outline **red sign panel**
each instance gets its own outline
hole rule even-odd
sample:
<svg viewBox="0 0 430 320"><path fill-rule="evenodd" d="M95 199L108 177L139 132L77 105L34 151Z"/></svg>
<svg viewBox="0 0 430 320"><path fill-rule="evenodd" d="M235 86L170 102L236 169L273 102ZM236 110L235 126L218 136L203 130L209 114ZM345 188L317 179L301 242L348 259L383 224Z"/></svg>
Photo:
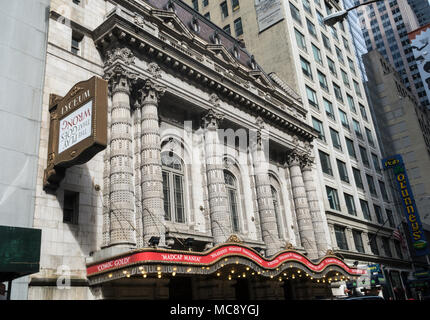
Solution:
<svg viewBox="0 0 430 320"><path fill-rule="evenodd" d="M255 263L259 266L266 269L273 269L279 267L282 263L289 262L297 262L301 263L314 272L322 272L326 267L335 265L343 269L348 273L354 275L361 275L367 271L348 267L343 261L335 257L326 257L317 264L310 261L304 256L297 252L282 252L271 260L266 260L253 251L245 247L237 245L229 245L216 248L211 252L204 254L191 254L174 251L174 252L165 251L165 252L159 250L138 252L124 257L89 266L87 269L87 275L90 276L98 273L105 272L130 265L142 263L173 263L200 266L210 265L221 259L234 256L247 258Z"/></svg>

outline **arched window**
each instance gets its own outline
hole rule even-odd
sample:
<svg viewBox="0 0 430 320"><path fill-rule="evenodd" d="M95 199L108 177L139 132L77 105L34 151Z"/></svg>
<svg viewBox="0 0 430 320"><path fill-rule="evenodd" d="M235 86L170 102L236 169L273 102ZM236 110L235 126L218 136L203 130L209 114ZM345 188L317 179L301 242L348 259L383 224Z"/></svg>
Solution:
<svg viewBox="0 0 430 320"><path fill-rule="evenodd" d="M227 191L228 195L229 204L231 217L233 231L235 232L239 232L239 223L238 200L238 188L236 179L233 174L226 170L224 170L224 177Z"/></svg>
<svg viewBox="0 0 430 320"><path fill-rule="evenodd" d="M276 221L278 233L278 237L281 238L282 234L282 227L280 221L281 214L280 213L280 204L279 199L278 192L275 188L275 187L271 185L271 190L272 194L273 204L275 212Z"/></svg>
<svg viewBox="0 0 430 320"><path fill-rule="evenodd" d="M162 164L163 189L165 218L166 220L181 223L185 223L184 196L184 170L182 160L172 152L163 152L161 156Z"/></svg>

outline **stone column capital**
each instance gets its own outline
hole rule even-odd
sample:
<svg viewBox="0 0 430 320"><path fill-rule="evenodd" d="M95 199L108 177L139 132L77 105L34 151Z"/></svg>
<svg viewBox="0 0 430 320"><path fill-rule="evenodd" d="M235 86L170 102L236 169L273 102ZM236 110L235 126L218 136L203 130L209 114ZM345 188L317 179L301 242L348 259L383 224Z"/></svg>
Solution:
<svg viewBox="0 0 430 320"><path fill-rule="evenodd" d="M120 64L116 64L105 72L104 79L108 81L108 85L110 96L118 92L123 92L129 95L131 90L132 85L136 83L138 78L138 74L128 69Z"/></svg>
<svg viewBox="0 0 430 320"><path fill-rule="evenodd" d="M148 104L153 104L158 105L159 100L164 94L166 90L166 87L155 82L151 79L146 79L143 84L139 91L138 91L141 96L141 105Z"/></svg>
<svg viewBox="0 0 430 320"><path fill-rule="evenodd" d="M301 163L302 171L311 171L312 169L313 163L314 165L314 159L316 159L309 154L304 154L301 158Z"/></svg>
<svg viewBox="0 0 430 320"><path fill-rule="evenodd" d="M219 125L221 121L222 121L224 117L222 113L217 110L215 107L210 109L202 116L202 120L204 128L210 130L215 130L219 128Z"/></svg>
<svg viewBox="0 0 430 320"><path fill-rule="evenodd" d="M289 167L296 166L300 166L301 160L301 155L295 148L288 153L286 158L286 162Z"/></svg>

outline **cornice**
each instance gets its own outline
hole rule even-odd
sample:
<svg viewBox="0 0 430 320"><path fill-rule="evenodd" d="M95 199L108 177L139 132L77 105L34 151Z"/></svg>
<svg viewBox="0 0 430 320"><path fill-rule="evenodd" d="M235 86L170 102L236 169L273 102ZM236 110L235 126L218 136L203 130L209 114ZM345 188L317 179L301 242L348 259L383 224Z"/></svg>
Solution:
<svg viewBox="0 0 430 320"><path fill-rule="evenodd" d="M223 69L212 60L208 60L208 55L203 55L190 43L188 48L171 42L160 30L160 21L155 25L144 17L139 21L135 18L138 14L115 9L99 27L94 30L94 41L99 50L104 51L118 45L127 46L147 56L151 61L155 61L164 68L170 69L198 85L218 94L220 98L252 114L263 117L267 122L273 125L298 136L307 141L311 141L318 136L316 131L310 126L287 112L286 105L297 110L297 106L288 101L275 91L255 81L251 85L241 77L236 75L238 68L234 71ZM249 74L249 78L255 75L263 77L263 73L255 72ZM166 33L166 35L178 41L172 33ZM227 73L231 71L231 77ZM306 113L302 108L301 112ZM135 22L140 22L140 26ZM152 15L152 11L148 14Z"/></svg>

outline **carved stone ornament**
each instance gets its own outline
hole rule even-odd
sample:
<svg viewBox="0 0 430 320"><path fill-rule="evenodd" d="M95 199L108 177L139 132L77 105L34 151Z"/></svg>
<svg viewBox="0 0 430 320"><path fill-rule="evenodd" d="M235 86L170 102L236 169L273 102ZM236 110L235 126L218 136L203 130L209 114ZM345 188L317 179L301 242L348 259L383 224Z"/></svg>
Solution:
<svg viewBox="0 0 430 320"><path fill-rule="evenodd" d="M294 248L293 244L289 242L286 242L285 249L288 250L293 250Z"/></svg>
<svg viewBox="0 0 430 320"><path fill-rule="evenodd" d="M209 98L209 101L213 107L217 108L220 106L219 99L220 101L219 97L215 94L211 94Z"/></svg>
<svg viewBox="0 0 430 320"><path fill-rule="evenodd" d="M229 243L241 243L243 242L239 237L238 235L234 234L232 234L227 240L226 242Z"/></svg>
<svg viewBox="0 0 430 320"><path fill-rule="evenodd" d="M144 18L140 15L138 15L136 14L134 18L134 23L141 27L143 27L145 24Z"/></svg>
<svg viewBox="0 0 430 320"><path fill-rule="evenodd" d="M290 153L287 154L287 162L289 166L300 165L301 160L301 156L297 150L293 149Z"/></svg>
<svg viewBox="0 0 430 320"><path fill-rule="evenodd" d="M325 255L327 256L331 256L330 255L332 256L335 255L334 251L330 249L328 250L327 251Z"/></svg>
<svg viewBox="0 0 430 320"><path fill-rule="evenodd" d="M161 69L157 63L153 62L149 64L147 69L148 71L152 76L152 77L157 79L162 77L161 74Z"/></svg>
<svg viewBox="0 0 430 320"><path fill-rule="evenodd" d="M161 96L163 96L166 90L166 87L155 82L149 79L145 79L143 87L139 90L140 95L141 93L142 104L148 103L157 104Z"/></svg>
<svg viewBox="0 0 430 320"><path fill-rule="evenodd" d="M208 110L208 112L202 117L204 127L211 130L215 130L218 129L219 125L219 124L223 118L223 115L214 108L212 108Z"/></svg>
<svg viewBox="0 0 430 320"><path fill-rule="evenodd" d="M113 67L106 72L103 78L108 81L109 90L111 94L117 91L123 90L125 92L129 93L130 87L135 84L138 78L138 74L131 71L122 66L123 65L118 64Z"/></svg>
<svg viewBox="0 0 430 320"><path fill-rule="evenodd" d="M105 65L107 66L111 66L117 60L123 61L126 65L130 65L135 63L135 57L133 53L129 48L124 47L122 48L115 48L111 50L108 50L105 56Z"/></svg>

